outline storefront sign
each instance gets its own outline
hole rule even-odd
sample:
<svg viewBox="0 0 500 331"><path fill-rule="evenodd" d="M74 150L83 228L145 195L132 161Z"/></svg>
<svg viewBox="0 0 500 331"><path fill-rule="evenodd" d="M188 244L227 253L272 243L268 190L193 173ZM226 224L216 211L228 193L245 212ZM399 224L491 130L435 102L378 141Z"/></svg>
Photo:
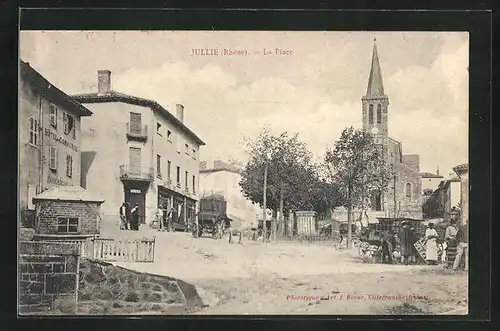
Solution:
<svg viewBox="0 0 500 331"><path fill-rule="evenodd" d="M139 194L142 193L141 190L137 189L130 189L130 193L135 193Z"/></svg>
<svg viewBox="0 0 500 331"><path fill-rule="evenodd" d="M65 146L70 148L76 152L77 152L77 146L74 144L68 141L63 137L62 136L58 136L48 128L44 128L45 135L60 143Z"/></svg>

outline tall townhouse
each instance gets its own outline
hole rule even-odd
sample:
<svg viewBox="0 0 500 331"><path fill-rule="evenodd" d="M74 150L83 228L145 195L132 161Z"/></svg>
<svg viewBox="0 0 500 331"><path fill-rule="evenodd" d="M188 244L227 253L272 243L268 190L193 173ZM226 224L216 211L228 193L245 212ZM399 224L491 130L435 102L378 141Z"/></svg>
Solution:
<svg viewBox="0 0 500 331"><path fill-rule="evenodd" d="M144 223L153 219L158 208L166 209L172 205L174 209L174 221L183 224L194 220L197 200L199 165L199 150L205 143L184 124L184 107L177 104L175 116L155 101L124 94L111 90L111 71L102 69L98 73L98 92L71 96L76 100L88 106L95 115L82 122L82 187L102 192L107 201L100 207L104 216L103 222L116 222L120 205L124 202L139 205L140 222Z"/></svg>
<svg viewBox="0 0 500 331"><path fill-rule="evenodd" d="M20 97L19 102L19 205L22 219L25 212L33 209L32 198L39 193L55 186L80 186L81 144L81 117L88 117L92 115L91 111L76 101L52 84L26 62L20 60L19 93Z"/></svg>

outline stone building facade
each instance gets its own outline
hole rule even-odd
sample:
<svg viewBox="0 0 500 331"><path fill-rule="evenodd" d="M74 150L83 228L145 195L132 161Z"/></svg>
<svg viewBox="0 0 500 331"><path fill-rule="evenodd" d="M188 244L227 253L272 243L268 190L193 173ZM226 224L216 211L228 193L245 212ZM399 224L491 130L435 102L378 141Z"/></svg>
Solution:
<svg viewBox="0 0 500 331"><path fill-rule="evenodd" d="M91 111L70 97L52 84L26 62L20 61L19 140L19 200L21 215L24 211L35 210L32 201L34 196L48 189L61 185L80 185L81 143L81 116L90 117Z"/></svg>
<svg viewBox="0 0 500 331"><path fill-rule="evenodd" d="M106 200L102 207L105 223L107 219L112 224L117 224L119 208L124 201L133 204L138 203L141 223L148 222L153 219L158 208L166 209L171 205L174 210L174 223L186 223L194 219L196 207L199 177L199 151L204 142L184 124L184 108L181 104L176 105L176 117L155 101L124 94L111 90L111 71L101 69L98 73L98 92L71 96L76 100L86 105L94 112L94 117L82 120L82 168L81 185L91 191L102 192Z"/></svg>
<svg viewBox="0 0 500 331"><path fill-rule="evenodd" d="M366 95L362 97L362 110L363 130L373 135L375 143L381 145L393 174L392 178L385 192L372 194L371 205L372 211L385 212L386 217L407 217L420 219L422 215L421 193L422 189L419 155L413 154L403 155L402 143L390 137L388 125L389 111L389 97L385 94L378 54L377 45L374 43L371 67Z"/></svg>

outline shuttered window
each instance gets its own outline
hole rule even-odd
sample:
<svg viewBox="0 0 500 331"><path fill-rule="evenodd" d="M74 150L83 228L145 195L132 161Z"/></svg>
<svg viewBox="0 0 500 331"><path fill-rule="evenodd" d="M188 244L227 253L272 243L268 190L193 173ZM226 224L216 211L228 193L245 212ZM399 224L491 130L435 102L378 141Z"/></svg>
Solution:
<svg viewBox="0 0 500 331"><path fill-rule="evenodd" d="M72 156L68 154L66 157L66 173L67 177L72 177L72 171L73 165L72 160Z"/></svg>
<svg viewBox="0 0 500 331"><path fill-rule="evenodd" d="M171 179L171 161L167 161L167 178L169 182Z"/></svg>
<svg viewBox="0 0 500 331"><path fill-rule="evenodd" d="M50 112L50 117L49 122L50 120L50 125L54 127L55 128L57 128L57 108L54 104L50 104L49 108Z"/></svg>
<svg viewBox="0 0 500 331"><path fill-rule="evenodd" d="M32 117L29 120L29 142L31 145L38 146L38 120Z"/></svg>
<svg viewBox="0 0 500 331"><path fill-rule="evenodd" d="M140 113L132 113L131 111L130 116L130 133L135 134L141 134L142 118Z"/></svg>
<svg viewBox="0 0 500 331"><path fill-rule="evenodd" d="M52 170L57 170L57 148L55 147L49 147L49 168Z"/></svg>
<svg viewBox="0 0 500 331"><path fill-rule="evenodd" d="M188 186L188 171L185 171L185 188L187 191L189 187Z"/></svg>
<svg viewBox="0 0 500 331"><path fill-rule="evenodd" d="M162 177L161 168L161 156L159 155L157 155L157 177L161 178Z"/></svg>
<svg viewBox="0 0 500 331"><path fill-rule="evenodd" d="M176 179L177 186L181 187L180 186L180 168L181 167L177 166Z"/></svg>
<svg viewBox="0 0 500 331"><path fill-rule="evenodd" d="M196 184L195 186L196 182L196 178L194 174L192 177L192 192L195 193L196 191Z"/></svg>

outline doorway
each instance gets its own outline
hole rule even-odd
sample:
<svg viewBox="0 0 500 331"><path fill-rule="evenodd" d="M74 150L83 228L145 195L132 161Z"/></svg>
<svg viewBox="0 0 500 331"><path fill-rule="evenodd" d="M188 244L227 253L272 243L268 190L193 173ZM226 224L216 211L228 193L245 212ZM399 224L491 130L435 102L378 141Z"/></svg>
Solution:
<svg viewBox="0 0 500 331"><path fill-rule="evenodd" d="M145 224L145 212L146 194L146 190L148 189L141 186L125 186L124 190L125 192L125 202L130 203L131 209L137 203L139 207L139 223Z"/></svg>

